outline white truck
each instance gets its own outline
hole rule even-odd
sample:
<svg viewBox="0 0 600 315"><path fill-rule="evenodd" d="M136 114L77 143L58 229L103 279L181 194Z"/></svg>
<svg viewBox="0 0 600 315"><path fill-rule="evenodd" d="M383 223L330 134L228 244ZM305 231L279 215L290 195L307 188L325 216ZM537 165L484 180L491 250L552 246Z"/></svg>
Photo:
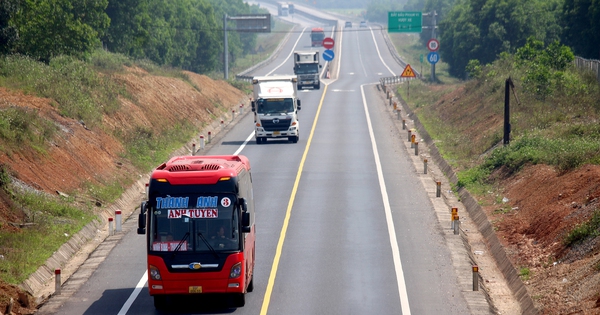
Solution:
<svg viewBox="0 0 600 315"><path fill-rule="evenodd" d="M294 74L298 75L298 79L297 88L300 90L307 86L317 90L320 89L319 69L322 67L319 62L319 51L294 51Z"/></svg>
<svg viewBox="0 0 600 315"><path fill-rule="evenodd" d="M297 75L277 75L273 76L258 76L253 78L253 99L251 103L251 107L254 114L256 144L266 143L268 138L286 138L293 143L297 143L299 138L299 129L298 112L301 108L301 102L298 98L296 89L297 79Z"/></svg>

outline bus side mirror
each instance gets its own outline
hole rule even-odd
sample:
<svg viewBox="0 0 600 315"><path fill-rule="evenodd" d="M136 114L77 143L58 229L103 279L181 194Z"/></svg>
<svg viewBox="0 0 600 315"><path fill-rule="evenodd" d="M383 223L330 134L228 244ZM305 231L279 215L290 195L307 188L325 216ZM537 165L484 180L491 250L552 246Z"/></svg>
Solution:
<svg viewBox="0 0 600 315"><path fill-rule="evenodd" d="M140 206L140 213L138 217L138 226L137 233L140 234L145 234L146 232L146 216L147 204L146 202L142 202Z"/></svg>
<svg viewBox="0 0 600 315"><path fill-rule="evenodd" d="M251 108L252 112L255 112L255 101L251 101Z"/></svg>
<svg viewBox="0 0 600 315"><path fill-rule="evenodd" d="M239 198L238 201L241 208L243 212L246 212L247 210L247 203L245 199L246 198Z"/></svg>
<svg viewBox="0 0 600 315"><path fill-rule="evenodd" d="M301 110L301 102L299 98L297 101L297 109L300 110Z"/></svg>
<svg viewBox="0 0 600 315"><path fill-rule="evenodd" d="M248 233L251 231L250 224L250 213L248 212L243 212L242 215L242 232L244 233Z"/></svg>

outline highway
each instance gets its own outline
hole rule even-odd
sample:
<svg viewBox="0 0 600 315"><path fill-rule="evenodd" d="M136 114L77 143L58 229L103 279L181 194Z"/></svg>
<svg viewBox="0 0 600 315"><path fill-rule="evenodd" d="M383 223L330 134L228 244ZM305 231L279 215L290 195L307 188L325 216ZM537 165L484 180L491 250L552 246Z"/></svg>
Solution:
<svg viewBox="0 0 600 315"><path fill-rule="evenodd" d="M251 161L256 209L256 264L254 278L254 292L248 293L245 307L232 308L212 299L185 300L172 311L176 314L473 314L458 284L451 254L444 239L444 233L409 155L393 127L394 119L384 107L377 85L381 77L399 75L403 70L390 55L378 28L359 28L357 23L352 28L336 29L326 26L325 35L336 35L336 52L337 72L323 82L320 90L299 91L302 107L299 115L301 132L298 143L272 139L258 146L253 138L253 114L248 113L225 135L202 154L245 154ZM123 227L128 232L79 289L62 305L57 313L66 315L95 314L167 314L155 310L145 282L146 254L144 236L136 234L137 216L133 214ZM252 75L292 74L292 51L310 49L309 32L315 23L297 16L292 20L299 24L275 59Z"/></svg>

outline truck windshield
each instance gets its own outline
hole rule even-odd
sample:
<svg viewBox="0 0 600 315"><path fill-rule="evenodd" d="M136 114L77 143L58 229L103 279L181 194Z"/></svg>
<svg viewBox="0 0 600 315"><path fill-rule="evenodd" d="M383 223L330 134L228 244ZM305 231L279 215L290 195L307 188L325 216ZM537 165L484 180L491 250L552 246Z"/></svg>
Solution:
<svg viewBox="0 0 600 315"><path fill-rule="evenodd" d="M318 64L314 63L316 64L299 64L297 65L295 73L298 74L313 74L318 73Z"/></svg>
<svg viewBox="0 0 600 315"><path fill-rule="evenodd" d="M262 114L276 114L289 113L294 111L293 99L289 98L280 98L276 99L259 99L258 104L257 113Z"/></svg>
<svg viewBox="0 0 600 315"><path fill-rule="evenodd" d="M324 32L320 31L322 32L312 32L311 35L311 40L314 41L323 41L323 40L325 37Z"/></svg>
<svg viewBox="0 0 600 315"><path fill-rule="evenodd" d="M234 251L240 249L239 217L235 204L236 200L234 194L211 194L209 195L196 195L156 197L150 205L151 222L150 229L150 251L210 252L215 251Z"/></svg>

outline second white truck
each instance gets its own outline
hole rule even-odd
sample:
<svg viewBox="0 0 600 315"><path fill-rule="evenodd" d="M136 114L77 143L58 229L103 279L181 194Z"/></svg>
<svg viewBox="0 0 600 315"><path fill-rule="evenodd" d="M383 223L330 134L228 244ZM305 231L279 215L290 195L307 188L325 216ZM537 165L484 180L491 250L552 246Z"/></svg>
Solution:
<svg viewBox="0 0 600 315"><path fill-rule="evenodd" d="M299 138L300 128L298 118L298 112L301 108L301 102L298 98L297 93L297 75L277 75L275 76L258 76L253 78L253 99L251 103L251 107L255 118L255 136L257 144L266 143L268 138L287 138L290 142L297 143Z"/></svg>
<svg viewBox="0 0 600 315"><path fill-rule="evenodd" d="M310 87L314 89L320 89L320 85L319 72L321 67L319 60L319 51L294 51L294 72L298 77L297 86L299 90L305 87Z"/></svg>

